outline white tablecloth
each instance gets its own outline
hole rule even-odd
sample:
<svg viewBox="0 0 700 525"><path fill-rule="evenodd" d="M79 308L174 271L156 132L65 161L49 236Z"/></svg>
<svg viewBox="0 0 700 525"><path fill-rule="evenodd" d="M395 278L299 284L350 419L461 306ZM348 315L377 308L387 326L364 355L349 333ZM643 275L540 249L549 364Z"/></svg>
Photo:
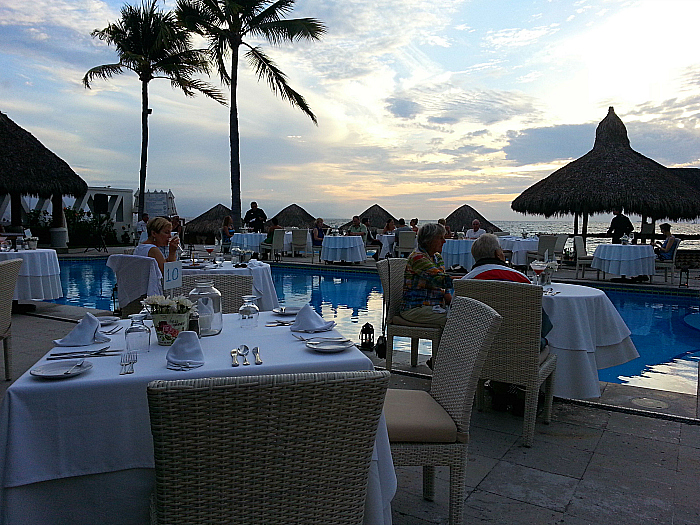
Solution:
<svg viewBox="0 0 700 525"><path fill-rule="evenodd" d="M285 234L283 244L283 251L287 253L292 253L292 240L293 236L292 231L286 231ZM312 241L311 235L307 229L307 239L306 243L305 254L311 253Z"/></svg>
<svg viewBox="0 0 700 525"><path fill-rule="evenodd" d="M651 245L643 244L638 245L604 244L596 248L592 262L591 267L611 274L630 277L641 275L654 275L655 271L655 260L656 258Z"/></svg>
<svg viewBox="0 0 700 525"><path fill-rule="evenodd" d="M60 269L56 251L52 249L38 249L34 250L21 250L17 252L0 252L0 261L18 258L23 259L13 298L15 300L27 300L34 299L39 300L56 299L63 296L60 278Z"/></svg>
<svg viewBox="0 0 700 525"><path fill-rule="evenodd" d="M234 234L231 240L231 248L236 247L255 251L259 251L259 244L266 239L267 235L263 233L234 233Z"/></svg>
<svg viewBox="0 0 700 525"><path fill-rule="evenodd" d="M537 251L538 247L538 238L529 238L525 239L512 236L503 236L498 238L502 250L508 250L512 251L512 256L511 263L515 266L527 266L527 251Z"/></svg>
<svg viewBox="0 0 700 525"><path fill-rule="evenodd" d="M547 336L551 351L557 355L557 364L554 387L554 395L567 398L582 399L601 397L597 370L625 363L640 356L630 338L630 331L610 300L603 291L590 287L565 284L552 284L552 288L560 293L552 296L548 295L543 296L543 306L554 327Z"/></svg>
<svg viewBox="0 0 700 525"><path fill-rule="evenodd" d="M183 269L183 275L230 274L249 275L253 275L253 292L257 298L257 304L261 311L268 311L279 307L278 301L271 275L270 265L265 263L260 263L260 266L256 266L252 268L235 268L232 263L227 261L221 268L199 269Z"/></svg>
<svg viewBox="0 0 700 525"><path fill-rule="evenodd" d="M395 240L395 234L377 234L376 238L382 243L382 247L380 251L379 257L380 259L385 258L389 254L393 254L393 247Z"/></svg>
<svg viewBox="0 0 700 525"><path fill-rule="evenodd" d="M366 260L366 249L361 236L324 236L321 253L321 260L328 261L363 262Z"/></svg>
<svg viewBox="0 0 700 525"><path fill-rule="evenodd" d="M442 255L445 266L446 269L456 264L460 265L470 271L474 263L473 257L471 253L471 248L474 242L472 239L461 239L463 240L447 239L442 248Z"/></svg>
<svg viewBox="0 0 700 525"><path fill-rule="evenodd" d="M265 322L276 317L271 313L260 313L259 328L241 331L236 314L224 315L224 328L220 335L200 339L206 362L203 367L185 372L166 370L166 347L158 347L153 336L150 352L140 354L133 374L119 376L119 356L92 358L93 368L82 375L58 381L39 380L26 373L7 390L0 408L0 477L3 481L0 521L5 524L40 523L44 525L56 524L145 525L148 521L149 499L153 484L153 454L146 391L148 381L224 376L307 372L373 370L372 362L355 347L335 355L316 353L294 338L287 327L266 328ZM391 524L390 502L396 490L396 482L385 423L382 417L376 440L370 477L365 517L365 524ZM263 365L231 367L230 348L242 344L260 346ZM124 348L123 331L112 338L112 348ZM96 349L103 345L94 345L83 349Z"/></svg>

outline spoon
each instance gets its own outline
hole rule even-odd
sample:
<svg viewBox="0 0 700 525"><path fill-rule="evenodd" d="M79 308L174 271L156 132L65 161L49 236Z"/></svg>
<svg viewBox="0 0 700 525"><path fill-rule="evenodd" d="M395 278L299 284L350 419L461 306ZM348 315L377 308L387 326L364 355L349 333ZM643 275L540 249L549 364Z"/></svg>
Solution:
<svg viewBox="0 0 700 525"><path fill-rule="evenodd" d="M71 373L75 368L80 367L82 366L85 360L83 359L81 359L81 360L74 364L74 365L63 373L67 375Z"/></svg>
<svg viewBox="0 0 700 525"><path fill-rule="evenodd" d="M237 358L237 354L238 350L236 349L232 349L230 353L231 353L232 361L232 366L235 367L239 366L239 364Z"/></svg>
<svg viewBox="0 0 700 525"><path fill-rule="evenodd" d="M248 349L247 345L243 344L238 349L238 355L242 356L244 357L243 366L251 364L248 361L246 356L247 356L249 352L249 347Z"/></svg>

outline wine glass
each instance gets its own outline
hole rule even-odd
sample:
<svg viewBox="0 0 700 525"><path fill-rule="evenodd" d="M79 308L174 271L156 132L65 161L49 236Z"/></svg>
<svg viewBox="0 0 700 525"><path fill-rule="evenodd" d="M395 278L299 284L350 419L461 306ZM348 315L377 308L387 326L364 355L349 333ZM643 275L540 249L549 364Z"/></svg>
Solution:
<svg viewBox="0 0 700 525"><path fill-rule="evenodd" d="M547 263L543 261L532 261L530 264L531 269L534 271L537 277L537 284L542 285L540 275L544 272L547 267Z"/></svg>
<svg viewBox="0 0 700 525"><path fill-rule="evenodd" d="M215 248L214 246L205 246L205 248L206 252L210 255L209 256L211 260L211 255L213 252Z"/></svg>

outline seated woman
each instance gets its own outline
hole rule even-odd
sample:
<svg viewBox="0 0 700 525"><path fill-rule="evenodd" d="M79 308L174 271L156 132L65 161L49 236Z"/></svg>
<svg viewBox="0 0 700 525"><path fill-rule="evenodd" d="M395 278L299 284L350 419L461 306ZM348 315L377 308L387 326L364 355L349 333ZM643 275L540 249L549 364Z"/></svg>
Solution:
<svg viewBox="0 0 700 525"><path fill-rule="evenodd" d="M412 230L417 233L419 229L418 226L418 219L416 218L414 218L410 220L409 224Z"/></svg>
<svg viewBox="0 0 700 525"><path fill-rule="evenodd" d="M450 240L453 236L453 235L450 228L446 223L446 219L442 218L438 220L438 224L440 224L445 228L446 232L445 238Z"/></svg>
<svg viewBox="0 0 700 525"><path fill-rule="evenodd" d="M177 254L180 240L179 237L171 237L171 233L172 225L170 221L162 217L156 217L148 221L146 232L148 236L144 242L136 246L133 253L135 255L152 257L158 262L159 270L164 273L164 262L174 262L177 258ZM166 259L159 248L168 246L168 255Z"/></svg>
<svg viewBox="0 0 700 525"><path fill-rule="evenodd" d="M274 235L274 231L278 229L282 229L282 227L278 225L278 220L275 216L271 219L271 223L272 223L268 229L266 238L263 242L267 244L272 244L273 237Z"/></svg>
<svg viewBox="0 0 700 525"><path fill-rule="evenodd" d="M222 253L230 253L231 241L234 233L233 226L233 222L231 216L226 216L223 220L222 226L220 230L220 233L222 245Z"/></svg>
<svg viewBox="0 0 700 525"><path fill-rule="evenodd" d="M323 241L324 235L324 226L323 219L319 217L316 220L312 232L312 246L321 246Z"/></svg>
<svg viewBox="0 0 700 525"><path fill-rule="evenodd" d="M664 242L656 241L654 251L656 253L659 260L673 260L673 254L676 244L676 238L671 233L671 226L667 223L663 223L658 226L665 238Z"/></svg>
<svg viewBox="0 0 700 525"><path fill-rule="evenodd" d="M393 219L389 218L391 219L388 219L383 230L383 234L389 234L393 233L396 228L395 224Z"/></svg>
<svg viewBox="0 0 700 525"><path fill-rule="evenodd" d="M451 277L445 273L444 263L440 253L442 247L445 242L445 230L440 224L428 223L419 229L416 249L409 255L404 275L404 285L400 316L404 319L411 322L426 325L445 326L447 315L447 306L451 303L453 288Z"/></svg>

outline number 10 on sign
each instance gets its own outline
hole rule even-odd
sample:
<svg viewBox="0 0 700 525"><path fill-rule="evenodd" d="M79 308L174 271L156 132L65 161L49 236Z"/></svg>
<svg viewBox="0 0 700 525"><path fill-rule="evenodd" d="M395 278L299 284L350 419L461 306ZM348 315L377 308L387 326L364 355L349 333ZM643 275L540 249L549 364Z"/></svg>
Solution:
<svg viewBox="0 0 700 525"><path fill-rule="evenodd" d="M180 287L182 286L182 261L176 261L174 262L166 262L164 265L164 280L163 289L167 290Z"/></svg>

